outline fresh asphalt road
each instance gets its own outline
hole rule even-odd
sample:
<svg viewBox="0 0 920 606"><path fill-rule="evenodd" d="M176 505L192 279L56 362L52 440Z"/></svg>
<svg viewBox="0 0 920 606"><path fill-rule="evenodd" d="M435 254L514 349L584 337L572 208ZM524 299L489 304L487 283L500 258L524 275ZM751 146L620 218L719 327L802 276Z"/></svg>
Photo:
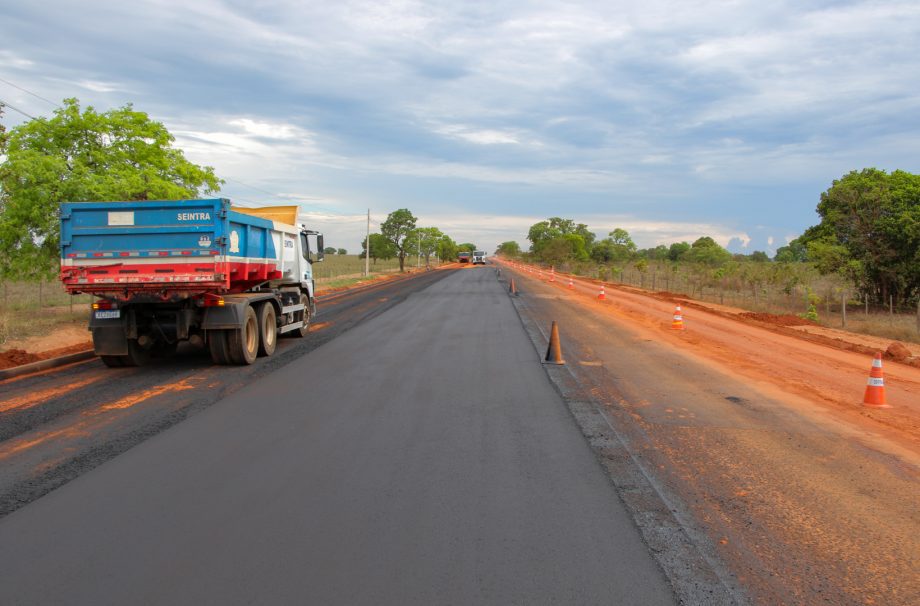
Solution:
<svg viewBox="0 0 920 606"><path fill-rule="evenodd" d="M0 520L0 604L229 604L252 603L355 604L673 604L672 592L563 402L550 383L512 305L492 269L479 267L457 272L205 410Z"/></svg>

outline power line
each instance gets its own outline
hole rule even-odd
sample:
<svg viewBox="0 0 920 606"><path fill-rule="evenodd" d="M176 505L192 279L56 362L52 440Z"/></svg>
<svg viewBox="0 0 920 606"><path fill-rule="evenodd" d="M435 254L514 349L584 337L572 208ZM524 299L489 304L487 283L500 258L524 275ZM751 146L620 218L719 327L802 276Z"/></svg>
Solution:
<svg viewBox="0 0 920 606"><path fill-rule="evenodd" d="M0 78L0 82L3 82L33 96L50 104L55 107L60 108L61 106L55 102L51 101L46 98L5 79Z"/></svg>
<svg viewBox="0 0 920 606"><path fill-rule="evenodd" d="M38 119L4 101L0 98L0 108L7 107L33 120Z"/></svg>

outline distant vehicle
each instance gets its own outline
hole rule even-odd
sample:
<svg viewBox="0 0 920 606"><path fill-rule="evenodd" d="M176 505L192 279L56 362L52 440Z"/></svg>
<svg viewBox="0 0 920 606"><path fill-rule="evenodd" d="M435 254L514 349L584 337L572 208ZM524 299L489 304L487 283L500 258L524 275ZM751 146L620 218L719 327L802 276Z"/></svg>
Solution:
<svg viewBox="0 0 920 606"><path fill-rule="evenodd" d="M479 264L485 265L486 263L485 259L486 253L483 251L474 251L472 254L472 262L474 265Z"/></svg>
<svg viewBox="0 0 920 606"><path fill-rule="evenodd" d="M469 252L462 252L458 253L458 259L459 263L469 263L471 259L471 253Z"/></svg>

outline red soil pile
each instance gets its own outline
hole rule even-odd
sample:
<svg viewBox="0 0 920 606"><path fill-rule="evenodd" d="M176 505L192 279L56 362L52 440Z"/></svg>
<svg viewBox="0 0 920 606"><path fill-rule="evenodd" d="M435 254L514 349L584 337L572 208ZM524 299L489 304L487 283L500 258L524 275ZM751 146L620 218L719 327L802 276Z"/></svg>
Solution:
<svg viewBox="0 0 920 606"><path fill-rule="evenodd" d="M6 351L0 352L0 369L5 369L23 365L42 360L54 358L70 354L91 350L93 345L90 343L82 343L74 345L58 348L37 353L30 353L21 349L11 349Z"/></svg>

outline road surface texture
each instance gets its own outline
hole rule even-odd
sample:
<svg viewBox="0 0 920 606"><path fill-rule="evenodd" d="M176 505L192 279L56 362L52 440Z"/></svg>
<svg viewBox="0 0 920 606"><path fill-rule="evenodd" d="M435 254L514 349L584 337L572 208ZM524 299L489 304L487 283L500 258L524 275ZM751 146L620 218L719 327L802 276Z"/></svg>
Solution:
<svg viewBox="0 0 920 606"><path fill-rule="evenodd" d="M532 333L558 321L566 372L574 386L560 385L569 400L591 400L605 417L607 427L585 432L601 452L617 450L599 442L607 432L623 445L703 553L728 567L727 585L739 584L754 604L920 604L920 413L920 371L914 367L885 362L886 384L891 409L871 409L860 406L872 357L821 345L764 327L737 322L701 308L684 306L684 332L670 330L675 301L606 285L606 301L597 301L597 283L568 288L568 281L505 266L504 280L514 277L520 296L514 299ZM620 469L614 459L606 468L628 503L630 496L621 486L634 482L630 469Z"/></svg>
<svg viewBox="0 0 920 606"><path fill-rule="evenodd" d="M450 271L423 272L357 289L322 294L318 303L319 312L305 339L280 339L275 355L245 367L213 365L207 351L186 347L175 356L154 362L142 368L109 369L97 360L0 382L0 517L11 512L223 398L253 380L266 375L402 301L413 292L425 288L446 275Z"/></svg>
<svg viewBox="0 0 920 606"><path fill-rule="evenodd" d="M0 520L0 604L287 603L312 604L675 604L667 579L649 553L636 526L540 364L510 300L491 268L468 268L451 275L269 374L264 374L213 405Z"/></svg>

